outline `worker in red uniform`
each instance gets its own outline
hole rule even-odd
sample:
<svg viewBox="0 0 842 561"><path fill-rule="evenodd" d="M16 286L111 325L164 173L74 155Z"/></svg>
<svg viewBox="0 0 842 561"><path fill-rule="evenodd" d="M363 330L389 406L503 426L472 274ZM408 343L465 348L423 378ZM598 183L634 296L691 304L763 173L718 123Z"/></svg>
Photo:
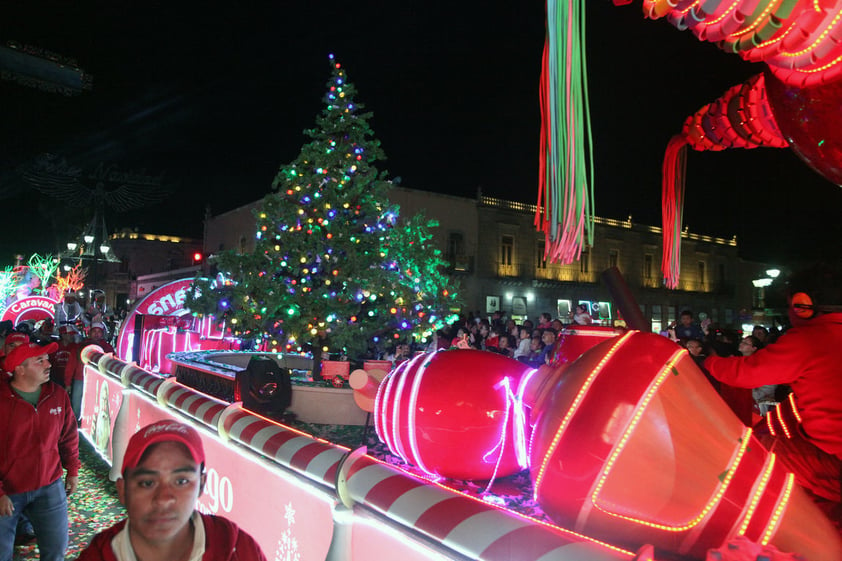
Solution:
<svg viewBox="0 0 842 561"><path fill-rule="evenodd" d="M79 467L77 427L66 391L50 381L50 365L47 354L54 352L57 343L52 343L43 347L35 343L25 343L12 349L5 358L5 367L12 377L0 373L0 560L12 559L15 535L19 519L25 515L32 524L38 543L41 561L64 561L68 540L67 497L77 490Z"/></svg>
<svg viewBox="0 0 842 561"><path fill-rule="evenodd" d="M84 364L81 358L81 350L90 345L97 345L106 353L114 353L114 348L105 338L106 326L102 323L96 322L91 324L88 337L74 346L64 366L65 386L71 397L71 404L77 421L81 421L82 409L82 401L84 389Z"/></svg>
<svg viewBox="0 0 842 561"><path fill-rule="evenodd" d="M180 559L208 561L265 561L265 556L256 541L234 523L222 517L200 513L194 509L205 484L205 458L201 437L195 429L173 420L165 420L143 427L129 440L122 465L122 476L116 483L119 499L126 508L128 518L97 535L79 557L77 561L170 561Z"/></svg>
<svg viewBox="0 0 842 561"><path fill-rule="evenodd" d="M831 503L828 513L835 508L838 516L842 481L842 361L839 354L842 347L842 273L831 266L819 265L792 276L788 284L788 300L791 328L775 342L748 356L736 357L708 357L703 365L713 377L732 386L750 388L773 384L788 384L792 389L792 395L778 406L778 412L770 412L764 421L755 427L756 434L767 448L775 453L784 466L795 474L797 482L813 494L818 503Z"/></svg>

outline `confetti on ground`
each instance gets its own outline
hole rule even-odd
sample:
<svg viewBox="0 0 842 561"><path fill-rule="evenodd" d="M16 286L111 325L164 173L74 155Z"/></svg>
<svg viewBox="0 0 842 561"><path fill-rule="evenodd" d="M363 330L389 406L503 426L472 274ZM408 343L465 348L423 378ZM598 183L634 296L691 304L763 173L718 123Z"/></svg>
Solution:
<svg viewBox="0 0 842 561"><path fill-rule="evenodd" d="M84 438L80 438L80 457L82 464L79 475L79 488L68 500L69 536L69 545L66 555L67 560L75 559L96 533L112 525L125 517L125 512L118 499L114 483L108 479L109 467ZM15 547L12 561L25 561L38 559L37 546L33 543Z"/></svg>

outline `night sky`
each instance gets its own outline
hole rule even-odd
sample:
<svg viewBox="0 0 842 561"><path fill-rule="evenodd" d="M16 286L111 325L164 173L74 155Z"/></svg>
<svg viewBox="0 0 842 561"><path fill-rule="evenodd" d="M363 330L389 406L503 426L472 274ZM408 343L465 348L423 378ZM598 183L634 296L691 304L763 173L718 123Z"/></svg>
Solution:
<svg viewBox="0 0 842 561"><path fill-rule="evenodd" d="M408 188L470 196L478 192L528 203L536 200L539 117L537 90L544 33L544 5L540 2L333 1L256 3L246 8L237 3L122 1L29 1L0 5L0 43L12 40L72 57L95 79L93 89L71 98L0 81L0 202L5 210L0 265L14 253L53 250L71 226L81 230L80 213L68 211L62 203L26 187L14 170L41 153L53 153L84 169L103 163L163 176L171 197L142 210L108 216L108 228L136 227L143 231L200 237L206 205L215 215L266 195L279 166L294 159L305 140L302 130L313 126L330 72L327 55L334 52L358 90L358 100L374 113L371 124L389 159L379 166ZM588 0L588 60L596 171L596 212L602 216L660 225L660 173L664 147L689 114L764 68L746 63L663 22L642 19L639 3L615 8L609 0ZM842 191L806 166L789 150L761 149L707 153L691 152L688 157L685 222L693 232L728 237L737 234L743 258L786 264L796 260L840 255Z"/></svg>

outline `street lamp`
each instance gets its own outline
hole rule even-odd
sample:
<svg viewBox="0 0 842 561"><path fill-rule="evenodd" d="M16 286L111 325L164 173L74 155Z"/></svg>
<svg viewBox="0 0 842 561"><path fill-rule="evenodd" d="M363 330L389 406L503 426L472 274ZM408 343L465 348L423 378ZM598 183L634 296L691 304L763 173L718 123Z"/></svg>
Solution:
<svg viewBox="0 0 842 561"><path fill-rule="evenodd" d="M766 270L766 274L773 279L777 278L780 274L782 272L778 269L773 268L771 269Z"/></svg>
<svg viewBox="0 0 842 561"><path fill-rule="evenodd" d="M94 236L91 234L85 234L83 237L84 241L88 244L89 244L93 243L94 239Z"/></svg>
<svg viewBox="0 0 842 561"><path fill-rule="evenodd" d="M77 243L73 242L69 242L65 245L67 245L67 249L70 251L75 251L78 246Z"/></svg>

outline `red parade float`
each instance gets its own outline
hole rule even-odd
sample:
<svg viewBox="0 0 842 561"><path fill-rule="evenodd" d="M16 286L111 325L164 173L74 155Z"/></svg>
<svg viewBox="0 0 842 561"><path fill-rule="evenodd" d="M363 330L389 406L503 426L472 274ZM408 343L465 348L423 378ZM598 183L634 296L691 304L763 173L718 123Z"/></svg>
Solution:
<svg viewBox="0 0 842 561"><path fill-rule="evenodd" d="M496 354L471 350L449 350L420 356L394 370L379 384L373 410L378 435L395 454L433 476L487 480L519 472L526 452L535 495L544 512L561 527L634 550L648 544L687 558L704 558L706 552L743 535L754 543L800 554L813 561L842 559L842 540L832 524L805 493L731 412L684 349L664 337L632 331L606 339L603 333L589 338L594 346L574 361L533 369ZM376 377L361 370L352 373L352 386L370 394Z"/></svg>

